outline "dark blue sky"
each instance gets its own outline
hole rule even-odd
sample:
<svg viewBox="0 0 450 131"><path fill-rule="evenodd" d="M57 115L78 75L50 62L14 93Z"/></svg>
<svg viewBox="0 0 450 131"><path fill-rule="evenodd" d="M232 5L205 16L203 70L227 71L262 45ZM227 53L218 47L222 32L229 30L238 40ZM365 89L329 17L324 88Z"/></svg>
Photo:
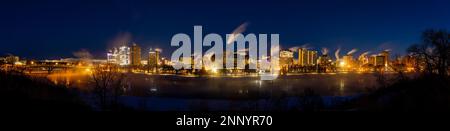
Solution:
<svg viewBox="0 0 450 131"><path fill-rule="evenodd" d="M0 53L5 54L9 53L25 57L38 59L47 58L73 57L72 53L81 49L87 49L98 58L104 58L108 47L112 46L111 42L119 36L129 36L134 41L143 47L143 55L151 47L163 48L163 55L169 56L175 48L169 46L171 37L177 33L185 33L192 34L194 25L203 25L203 33L218 33L223 36L230 32L243 23L248 22L249 24L245 33L279 33L282 47L286 48L302 45L306 43L311 47L319 50L323 47L328 47L333 53L336 48L341 47L344 53L353 48L359 48L359 52L368 51L376 52L383 49L392 49L395 54L402 54L410 44L419 42L421 32L427 28L450 29L450 2L445 0L400 1L384 0L368 0L364 1L338 0L283 1L279 0L269 1L214 1L206 2L202 1L188 2L166 0L162 2L127 0L99 1L74 1L70 0L46 1L18 1L7 2L2 1L0 5Z"/></svg>

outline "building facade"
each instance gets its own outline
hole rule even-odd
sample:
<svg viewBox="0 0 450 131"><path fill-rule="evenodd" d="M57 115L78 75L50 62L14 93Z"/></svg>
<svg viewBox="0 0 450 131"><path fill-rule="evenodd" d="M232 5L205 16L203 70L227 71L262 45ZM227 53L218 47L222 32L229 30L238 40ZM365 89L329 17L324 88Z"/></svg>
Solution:
<svg viewBox="0 0 450 131"><path fill-rule="evenodd" d="M292 66L294 63L294 53L292 51L286 50L282 50L284 51L280 51L280 55L279 59L280 61L280 65L281 67Z"/></svg>
<svg viewBox="0 0 450 131"><path fill-rule="evenodd" d="M149 55L148 62L147 66L148 65L150 71L157 71L159 62L160 62L160 51L156 50L150 50Z"/></svg>
<svg viewBox="0 0 450 131"><path fill-rule="evenodd" d="M118 48L113 48L113 49L108 51L107 56L107 61L108 63L117 64L123 66L127 66L131 64L131 51L130 47L126 46L121 46Z"/></svg>
<svg viewBox="0 0 450 131"><path fill-rule="evenodd" d="M299 48L298 53L298 62L297 64L301 66L312 66L317 65L317 61L318 57L317 55L317 51L311 50L305 49L307 48Z"/></svg>
<svg viewBox="0 0 450 131"><path fill-rule="evenodd" d="M140 66L141 64L141 49L136 43L133 43L132 47L131 45L131 65L136 66Z"/></svg>

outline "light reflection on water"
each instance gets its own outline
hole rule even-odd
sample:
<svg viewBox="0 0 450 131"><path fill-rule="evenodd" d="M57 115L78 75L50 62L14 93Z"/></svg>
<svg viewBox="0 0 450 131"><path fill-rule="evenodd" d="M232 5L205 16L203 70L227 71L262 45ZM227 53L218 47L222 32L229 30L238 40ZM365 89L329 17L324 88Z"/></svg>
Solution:
<svg viewBox="0 0 450 131"><path fill-rule="evenodd" d="M306 87L312 89L321 95L332 96L346 96L361 93L366 93L370 87L371 88L376 87L375 75L369 74L308 74L281 76L277 79L273 81L262 81L257 77L247 77L243 76L237 77L189 77L169 75L156 75L134 74L128 74L129 81L131 88L127 90L126 95L141 96L157 95L158 96L169 96L182 97L186 96L205 97L222 97L245 96L269 96L274 94L297 95L301 94ZM89 75L85 74L71 75L55 75L57 74L48 76L50 80L57 84L64 84L73 87L83 89L88 89L92 86L89 83Z"/></svg>
<svg viewBox="0 0 450 131"><path fill-rule="evenodd" d="M88 74L80 73L64 73L59 74L52 74L47 76L47 78L55 84L60 84L65 85L69 87L80 88L78 89L87 90L89 87L89 83L90 79Z"/></svg>
<svg viewBox="0 0 450 131"><path fill-rule="evenodd" d="M341 95L344 94L345 88L345 83L344 79L340 79L339 82L339 92Z"/></svg>

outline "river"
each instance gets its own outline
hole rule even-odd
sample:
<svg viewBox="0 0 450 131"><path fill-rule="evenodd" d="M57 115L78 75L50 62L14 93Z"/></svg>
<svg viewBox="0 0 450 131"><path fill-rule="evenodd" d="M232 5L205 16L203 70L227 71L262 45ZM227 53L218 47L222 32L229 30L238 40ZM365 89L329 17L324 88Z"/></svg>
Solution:
<svg viewBox="0 0 450 131"><path fill-rule="evenodd" d="M313 89L315 93L324 96L349 96L363 93L367 93L378 87L376 74L370 73L338 73L316 74L300 74L280 76L275 80L271 81L262 81L256 76L227 76L215 77L213 76L201 77L170 75L152 75L131 73L127 75L126 90L125 95L134 96L153 96L176 97L214 98L225 98L246 97L246 98L275 96L294 96L301 95L306 88ZM89 74L53 74L46 77L56 84L62 84L66 85L70 88L76 88L88 91L91 89L90 78Z"/></svg>

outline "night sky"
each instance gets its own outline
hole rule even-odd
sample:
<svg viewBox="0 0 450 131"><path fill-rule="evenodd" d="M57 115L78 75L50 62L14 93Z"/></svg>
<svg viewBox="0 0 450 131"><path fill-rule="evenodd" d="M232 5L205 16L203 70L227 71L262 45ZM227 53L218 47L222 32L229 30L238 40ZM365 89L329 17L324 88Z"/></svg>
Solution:
<svg viewBox="0 0 450 131"><path fill-rule="evenodd" d="M244 33L266 34L276 33L280 34L280 42L283 49L308 44L310 48L318 50L323 47L329 48L332 53L338 48L342 48L342 54L354 48L359 48L357 54L367 51L376 52L386 49L391 49L394 54L404 54L407 47L412 44L420 41L421 32L428 28L443 29L450 29L450 1L444 0L401 1L381 0L352 1L348 0L340 0L283 1L279 0L254 2L232 1L209 2L199 1L192 2L172 1L167 0L163 2L126 0L100 1L74 1L70 0L40 1L31 1L11 0L10 2L0 1L0 55L11 54L32 59L56 59L64 57L74 57L72 53L84 49L88 50L97 58L106 58L105 54L108 48L112 47L116 39L128 39L137 43L142 46L143 54L151 48L163 48L163 56L169 56L176 47L170 47L170 41L173 34L182 33L193 34L193 25L203 25L203 34L212 33L218 33L224 38L226 33L230 33L241 24L248 23L247 29Z"/></svg>

